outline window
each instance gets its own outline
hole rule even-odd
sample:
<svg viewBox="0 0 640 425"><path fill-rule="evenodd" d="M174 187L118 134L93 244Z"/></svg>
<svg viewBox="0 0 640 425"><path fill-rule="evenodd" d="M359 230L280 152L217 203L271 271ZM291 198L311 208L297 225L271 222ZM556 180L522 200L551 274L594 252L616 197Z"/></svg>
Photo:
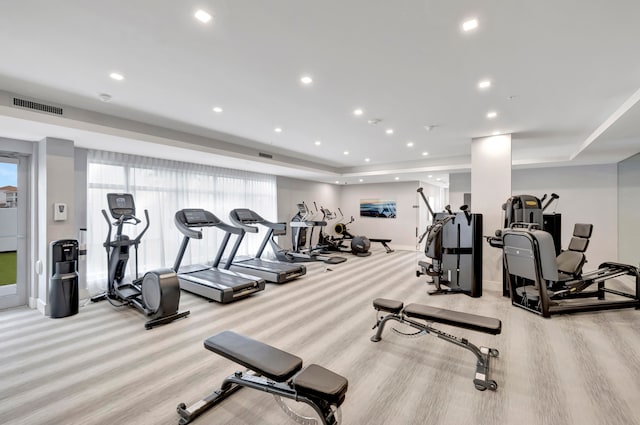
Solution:
<svg viewBox="0 0 640 425"><path fill-rule="evenodd" d="M251 208L266 219L275 221L277 214L276 178L272 176L222 168L99 151L88 151L87 234L87 280L90 291L105 284L107 272L106 250L103 246L109 228L100 210L107 209L106 195L113 192L130 193L134 196L137 216L143 223L137 226L125 226L123 233L134 239L144 227L144 210L148 210L150 225L141 242L138 256L140 276L146 271L161 268L172 268L183 236L174 225L174 214L182 208L202 208L211 212L223 221L229 223L228 214L233 208ZM206 227L203 231L203 240L191 240L182 264L210 263L215 257L224 234L221 230ZM255 253L264 234L262 228L260 235L248 234L237 255L249 255ZM129 274L132 278L135 271L135 257L132 249L128 269ZM233 237L229 244L229 250L233 242Z"/></svg>

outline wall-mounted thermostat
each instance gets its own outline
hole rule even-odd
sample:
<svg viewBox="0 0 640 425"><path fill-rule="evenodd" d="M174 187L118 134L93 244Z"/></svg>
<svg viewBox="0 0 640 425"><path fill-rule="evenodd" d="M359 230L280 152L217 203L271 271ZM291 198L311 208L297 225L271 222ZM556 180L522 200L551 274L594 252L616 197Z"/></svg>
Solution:
<svg viewBox="0 0 640 425"><path fill-rule="evenodd" d="M55 203L54 206L54 221L63 221L67 220L67 205L64 203Z"/></svg>

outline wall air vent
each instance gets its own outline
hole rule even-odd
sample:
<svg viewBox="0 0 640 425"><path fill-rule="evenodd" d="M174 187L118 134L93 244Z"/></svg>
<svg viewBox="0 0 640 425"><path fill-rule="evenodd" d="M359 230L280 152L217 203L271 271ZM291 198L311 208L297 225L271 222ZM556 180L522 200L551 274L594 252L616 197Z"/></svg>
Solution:
<svg viewBox="0 0 640 425"><path fill-rule="evenodd" d="M265 158L271 159L274 157L270 154L259 152L259 156Z"/></svg>
<svg viewBox="0 0 640 425"><path fill-rule="evenodd" d="M29 109L56 115L63 115L63 110L62 108L44 104L18 98L14 98L13 101L14 106L17 106L22 108Z"/></svg>

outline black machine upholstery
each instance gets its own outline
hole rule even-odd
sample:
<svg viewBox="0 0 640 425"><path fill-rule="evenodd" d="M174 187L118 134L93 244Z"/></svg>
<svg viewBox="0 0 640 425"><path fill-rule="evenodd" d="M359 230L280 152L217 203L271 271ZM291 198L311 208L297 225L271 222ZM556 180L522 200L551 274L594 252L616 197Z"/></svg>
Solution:
<svg viewBox="0 0 640 425"><path fill-rule="evenodd" d="M404 304L400 301L388 299L378 298L373 301L373 305L376 310L389 312L397 314L402 310Z"/></svg>
<svg viewBox="0 0 640 425"><path fill-rule="evenodd" d="M298 357L261 342L251 339L230 331L224 331L205 340L204 345L207 349L227 358L275 381L281 382L290 378L302 368L302 359Z"/></svg>
<svg viewBox="0 0 640 425"><path fill-rule="evenodd" d="M281 408L298 423L317 423L316 421L306 422L308 418L299 415L281 401L282 397L304 403L312 407L319 416L322 425L338 425L340 421L340 405L344 402L348 386L347 379L319 365L312 364L303 369L302 361L299 357L263 343L227 330L219 333L205 340L204 347L249 369L247 372L236 372L225 379L218 390L190 406L180 403L176 409L181 417L179 424L186 425L242 387L248 387L273 394Z"/></svg>
<svg viewBox="0 0 640 425"><path fill-rule="evenodd" d="M340 406L344 400L348 385L347 379L321 366L315 364L311 364L298 374L294 378L292 382L295 389L302 393L314 396L320 398L338 406Z"/></svg>
<svg viewBox="0 0 640 425"><path fill-rule="evenodd" d="M373 301L373 305L376 310L390 313L385 316L379 318L374 328L378 328L376 333L370 340L378 343L382 338L382 333L387 322L391 320L407 325L415 329L416 333L410 334L402 332L394 328L397 333L407 336L419 335L432 333L440 338L471 351L477 357L476 370L473 381L476 388L482 391L488 389L497 390L497 383L489 378L490 358L499 356L498 350L486 347L479 347L471 343L465 338L459 338L434 328L431 323L435 322L496 335L501 333L501 321L498 319L424 305L418 304L408 304L405 308L403 302L390 299L378 298ZM428 323L419 322L413 319L423 320Z"/></svg>
<svg viewBox="0 0 640 425"><path fill-rule="evenodd" d="M404 309L404 314L408 317L420 319L427 321L431 321L495 335L501 333L501 321L494 318L455 311L418 304L413 303L407 305Z"/></svg>
<svg viewBox="0 0 640 425"><path fill-rule="evenodd" d="M390 312L396 314L402 312L407 317L419 319L429 322L436 322L463 328L495 335L501 333L501 321L494 318L439 308L415 303L409 304L403 309L403 303L400 301L381 298L373 300L373 305L376 310Z"/></svg>
<svg viewBox="0 0 640 425"><path fill-rule="evenodd" d="M589 238L591 237L593 229L593 225L591 224L575 223L573 234L567 250L562 252L557 256L558 270L561 273L566 275L570 278L574 278L579 277L586 260L585 252L589 244Z"/></svg>

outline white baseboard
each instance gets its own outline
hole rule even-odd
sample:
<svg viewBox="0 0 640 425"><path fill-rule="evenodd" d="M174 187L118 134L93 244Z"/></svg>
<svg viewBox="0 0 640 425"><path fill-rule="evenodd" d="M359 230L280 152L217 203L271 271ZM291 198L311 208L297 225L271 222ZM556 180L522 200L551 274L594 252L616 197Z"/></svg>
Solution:
<svg viewBox="0 0 640 425"><path fill-rule="evenodd" d="M39 299L37 301L37 308L43 315L48 316L49 314L49 306L43 300Z"/></svg>

